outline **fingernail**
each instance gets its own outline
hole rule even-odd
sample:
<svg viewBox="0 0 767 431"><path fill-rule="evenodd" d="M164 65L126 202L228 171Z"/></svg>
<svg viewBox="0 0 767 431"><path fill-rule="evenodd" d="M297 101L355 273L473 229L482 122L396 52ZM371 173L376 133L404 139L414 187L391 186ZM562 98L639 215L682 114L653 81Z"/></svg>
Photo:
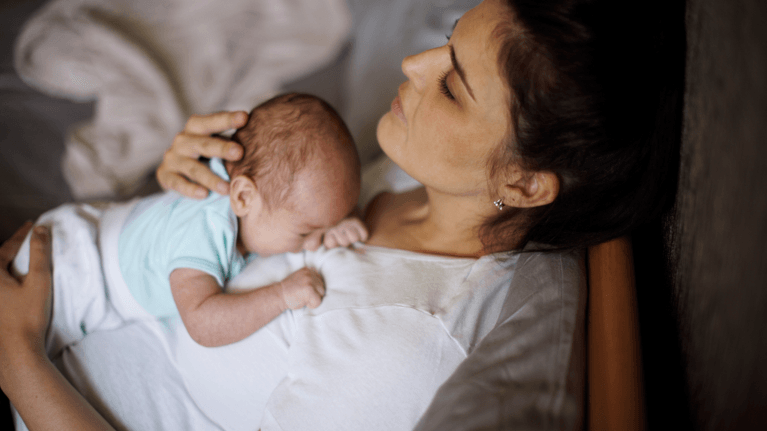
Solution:
<svg viewBox="0 0 767 431"><path fill-rule="evenodd" d="M233 146L229 148L228 153L228 157L235 159L237 159L241 157L241 149L237 146Z"/></svg>
<svg viewBox="0 0 767 431"><path fill-rule="evenodd" d="M207 190L200 188L199 188L195 190L195 197L199 198L203 198L207 197L208 193Z"/></svg>
<svg viewBox="0 0 767 431"><path fill-rule="evenodd" d="M234 118L234 123L237 125L241 124L247 121L248 115L245 111L240 111Z"/></svg>

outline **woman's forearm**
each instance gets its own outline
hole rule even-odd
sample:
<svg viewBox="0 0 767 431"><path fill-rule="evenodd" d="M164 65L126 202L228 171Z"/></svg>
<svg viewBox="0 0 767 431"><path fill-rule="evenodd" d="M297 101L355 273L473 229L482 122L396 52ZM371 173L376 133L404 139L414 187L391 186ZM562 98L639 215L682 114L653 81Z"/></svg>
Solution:
<svg viewBox="0 0 767 431"><path fill-rule="evenodd" d="M0 387L18 411L28 428L32 430L106 430L113 429L106 421L71 385L46 357L44 345L45 333L50 321L51 285L50 234L44 227L38 226L31 235L29 272L23 282L11 276L7 268L19 249L27 232L32 227L29 222L0 246L0 333Z"/></svg>
<svg viewBox="0 0 767 431"><path fill-rule="evenodd" d="M31 430L110 430L114 429L107 422L58 371L47 357L21 348L10 356L6 356L2 362L2 389L21 416L27 426Z"/></svg>

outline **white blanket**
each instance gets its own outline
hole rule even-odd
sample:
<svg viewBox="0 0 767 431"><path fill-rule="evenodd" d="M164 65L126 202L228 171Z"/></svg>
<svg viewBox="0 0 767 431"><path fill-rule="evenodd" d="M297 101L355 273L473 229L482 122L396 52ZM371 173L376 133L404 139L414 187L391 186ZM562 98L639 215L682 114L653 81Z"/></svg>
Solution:
<svg viewBox="0 0 767 431"><path fill-rule="evenodd" d="M239 109L248 110L277 91L283 82L299 77L334 57L346 38L351 25L351 17L344 0L165 0L53 0L39 11L25 26L16 42L15 65L18 73L26 83L47 94L75 100L96 100L95 118L71 131L67 139L63 172L76 199L128 196L143 183L189 115Z"/></svg>

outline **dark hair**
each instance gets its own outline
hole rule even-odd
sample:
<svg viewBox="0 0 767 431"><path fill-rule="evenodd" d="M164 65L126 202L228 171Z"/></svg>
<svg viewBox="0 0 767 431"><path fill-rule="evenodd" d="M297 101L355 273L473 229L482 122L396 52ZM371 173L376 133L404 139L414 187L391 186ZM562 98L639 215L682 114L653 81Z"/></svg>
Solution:
<svg viewBox="0 0 767 431"><path fill-rule="evenodd" d="M496 28L493 35L501 42L498 62L509 88L511 121L510 133L490 164L491 177L513 162L530 171L548 171L556 174L560 182L559 195L551 204L531 209L508 208L482 226L482 240L489 249L508 249L512 243L520 249L530 242L541 244L543 249L563 249L593 245L628 233L638 226L658 217L674 203L681 126L681 92L683 87L684 51L683 3L670 3L657 9L642 3L643 9L619 1L507 0L510 18ZM521 239L513 234L521 230L525 234Z"/></svg>
<svg viewBox="0 0 767 431"><path fill-rule="evenodd" d="M244 155L239 161L226 163L232 179L237 175L245 175L255 182L263 196L268 207L273 208L285 204L292 188L293 181L297 173L306 167L307 163L322 155L339 158L350 164L347 181L359 183L359 158L349 130L337 112L326 102L315 96L297 93L290 93L276 96L260 104L251 111L247 124L236 131L232 139L244 147Z"/></svg>

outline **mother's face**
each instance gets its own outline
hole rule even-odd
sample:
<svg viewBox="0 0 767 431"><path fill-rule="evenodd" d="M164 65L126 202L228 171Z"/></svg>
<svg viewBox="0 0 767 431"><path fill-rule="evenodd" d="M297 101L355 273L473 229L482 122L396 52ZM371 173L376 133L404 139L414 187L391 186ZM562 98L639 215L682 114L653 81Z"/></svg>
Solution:
<svg viewBox="0 0 767 431"><path fill-rule="evenodd" d="M384 152L405 171L423 184L445 193L467 195L486 193L489 157L501 142L510 124L509 95L497 64L499 44L492 34L498 23L509 16L506 7L498 0L487 0L468 12L459 20L447 45L403 59L402 69L409 80L402 84L389 112L382 117L378 124L377 137Z"/></svg>

